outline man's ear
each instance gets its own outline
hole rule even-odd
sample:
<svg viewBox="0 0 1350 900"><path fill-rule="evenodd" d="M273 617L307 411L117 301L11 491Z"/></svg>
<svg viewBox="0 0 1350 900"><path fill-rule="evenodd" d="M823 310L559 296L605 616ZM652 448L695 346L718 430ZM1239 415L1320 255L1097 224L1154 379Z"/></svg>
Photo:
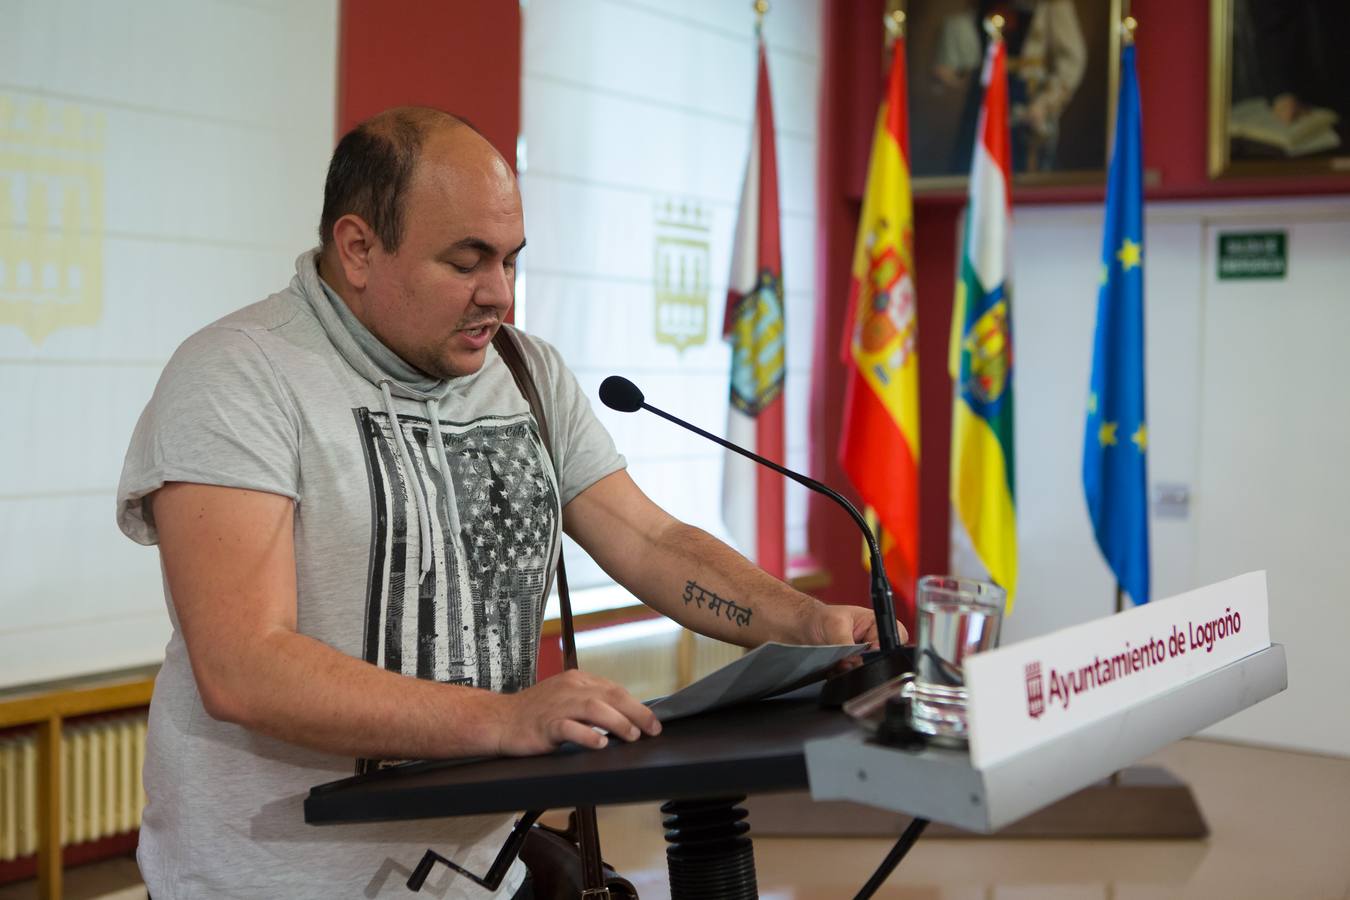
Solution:
<svg viewBox="0 0 1350 900"><path fill-rule="evenodd" d="M357 289L365 289L369 276L372 252L378 245L378 239L369 225L360 216L350 213L338 219L333 228L333 244L339 262L343 269L347 282Z"/></svg>

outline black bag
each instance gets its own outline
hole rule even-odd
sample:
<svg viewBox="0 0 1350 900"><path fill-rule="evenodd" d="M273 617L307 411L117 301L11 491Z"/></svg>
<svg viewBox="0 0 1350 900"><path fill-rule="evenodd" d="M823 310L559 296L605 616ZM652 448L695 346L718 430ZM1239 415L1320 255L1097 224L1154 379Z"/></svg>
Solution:
<svg viewBox="0 0 1350 900"><path fill-rule="evenodd" d="M583 874L582 852L578 842L576 812L572 812L567 830L559 830L536 823L527 834L520 856L530 872L533 884L534 900L575 900L587 897ZM639 900L635 887L606 863L602 863L603 882L611 900Z"/></svg>

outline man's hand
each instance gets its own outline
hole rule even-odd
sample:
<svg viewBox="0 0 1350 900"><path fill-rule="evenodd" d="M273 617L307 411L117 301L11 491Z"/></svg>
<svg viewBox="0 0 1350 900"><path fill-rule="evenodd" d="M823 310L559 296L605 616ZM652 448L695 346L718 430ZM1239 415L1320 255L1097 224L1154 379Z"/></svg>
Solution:
<svg viewBox="0 0 1350 900"><path fill-rule="evenodd" d="M815 644L834 644L867 643L870 649L878 649L878 631L875 616L871 609L850 605L832 605L820 603L805 624L806 631L804 643ZM897 630L902 643L908 639L907 630L897 621Z"/></svg>
<svg viewBox="0 0 1350 900"><path fill-rule="evenodd" d="M567 670L518 693L500 696L507 717L501 728L500 755L521 756L547 753L568 741L594 750L607 746L608 738L594 729L600 728L625 741L637 741L643 733L653 737L661 732L661 725L654 713L618 684L580 670Z"/></svg>

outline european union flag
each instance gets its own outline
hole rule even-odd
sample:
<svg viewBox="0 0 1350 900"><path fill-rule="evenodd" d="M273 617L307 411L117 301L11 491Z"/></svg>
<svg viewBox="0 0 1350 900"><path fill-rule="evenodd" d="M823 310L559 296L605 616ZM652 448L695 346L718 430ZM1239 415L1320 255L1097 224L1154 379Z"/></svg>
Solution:
<svg viewBox="0 0 1350 900"><path fill-rule="evenodd" d="M1123 48L1114 147L1109 166L1102 257L1102 282L1099 290L1093 361L1084 443L1083 479L1087 502L1097 542L1118 581L1136 605L1150 600L1150 582L1144 357L1142 169L1141 114L1133 44Z"/></svg>

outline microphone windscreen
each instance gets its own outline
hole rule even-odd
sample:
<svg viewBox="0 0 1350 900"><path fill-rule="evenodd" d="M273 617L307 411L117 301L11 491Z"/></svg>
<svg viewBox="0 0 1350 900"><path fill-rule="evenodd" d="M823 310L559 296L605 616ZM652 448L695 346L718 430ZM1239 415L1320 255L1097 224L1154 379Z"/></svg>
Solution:
<svg viewBox="0 0 1350 900"><path fill-rule="evenodd" d="M627 379L616 375L605 378L599 389L599 396L602 402L609 408L623 412L634 412L641 408L644 401L644 395L636 385Z"/></svg>

